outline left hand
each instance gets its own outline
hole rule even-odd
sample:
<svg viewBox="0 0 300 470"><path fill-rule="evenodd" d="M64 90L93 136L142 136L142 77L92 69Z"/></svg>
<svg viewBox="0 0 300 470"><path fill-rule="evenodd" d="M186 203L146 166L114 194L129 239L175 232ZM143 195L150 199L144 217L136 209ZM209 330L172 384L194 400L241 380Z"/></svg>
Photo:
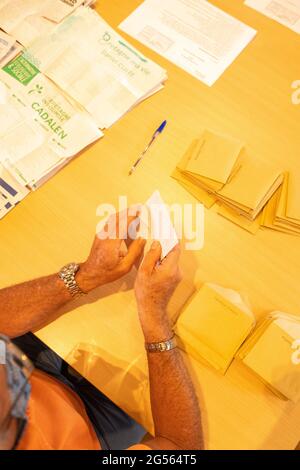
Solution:
<svg viewBox="0 0 300 470"><path fill-rule="evenodd" d="M80 270L76 276L76 280L80 288L86 293L96 288L105 284L116 280L130 272L134 264L140 260L143 252L146 241L140 238L133 240L129 237L129 229L130 225L138 222L138 215L134 216L127 216L127 224L120 223L124 213L119 213L112 216L114 219L109 219L102 232L96 236L88 258L85 262L81 264ZM115 224L116 229L116 233L119 238L109 238L109 225L112 220ZM104 239L100 238L103 231L108 234L108 238ZM127 246L127 250L122 250L122 245L125 240Z"/></svg>

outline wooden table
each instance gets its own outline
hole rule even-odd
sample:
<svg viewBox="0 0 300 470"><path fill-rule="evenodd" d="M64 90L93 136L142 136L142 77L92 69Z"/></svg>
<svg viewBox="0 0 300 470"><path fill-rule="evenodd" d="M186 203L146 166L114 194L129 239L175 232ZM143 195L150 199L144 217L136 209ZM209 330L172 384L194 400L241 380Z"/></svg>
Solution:
<svg viewBox="0 0 300 470"><path fill-rule="evenodd" d="M99 219L96 215L96 207L103 202L117 204L119 195L127 195L129 203L142 202L158 187L167 202L189 203L196 201L169 176L180 157L202 128L210 128L243 140L250 151L262 159L280 164L284 170L300 171L300 106L291 104L292 82L299 78L300 36L243 5L243 0L213 0L214 4L258 30L258 35L213 87L209 88L137 42L131 41L143 52L167 69L169 77L164 90L141 104L105 133L105 137L86 151L44 186L25 200L1 222L0 257L1 261L0 284L4 286L57 271L66 262L83 260L88 253ZM147 379L147 365L132 287L134 276L134 272L125 279L91 294L85 303L38 332L38 336L120 406L151 430L152 426ZM300 238L261 230L255 237L209 210L205 215L205 246L201 252L183 252L182 266L185 277L171 304L171 314L175 315L198 283L210 281L239 290L249 296L254 311L258 318L275 309L300 314L299 280L300 276ZM203 412L206 446L210 449L293 449L299 441L300 406L280 400L264 387L242 364L234 363L224 378L215 371L190 359L186 359L197 388ZM140 4L140 0L112 0L98 3L97 9L114 28ZM166 117L169 122L166 131L133 176L128 178L128 170L157 125Z"/></svg>

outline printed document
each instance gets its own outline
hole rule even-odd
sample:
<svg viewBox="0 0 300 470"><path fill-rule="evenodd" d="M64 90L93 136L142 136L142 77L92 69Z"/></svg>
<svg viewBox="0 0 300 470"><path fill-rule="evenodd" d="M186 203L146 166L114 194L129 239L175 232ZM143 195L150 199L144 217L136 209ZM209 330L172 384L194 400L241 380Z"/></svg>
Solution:
<svg viewBox="0 0 300 470"><path fill-rule="evenodd" d="M120 24L119 28L163 56L209 86L213 85L217 80L256 35L255 30L236 19L204 0L145 0L127 19Z"/></svg>
<svg viewBox="0 0 300 470"><path fill-rule="evenodd" d="M85 147L103 135L89 114L71 101L46 77L32 64L21 55L0 70L1 97L0 112L0 162L21 184L34 187L37 182L66 160L72 157Z"/></svg>
<svg viewBox="0 0 300 470"><path fill-rule="evenodd" d="M246 0L245 4L250 7L262 13L272 19L277 21L283 25L286 26L300 35L300 0Z"/></svg>
<svg viewBox="0 0 300 470"><path fill-rule="evenodd" d="M64 20L67 16L71 14L81 5L88 6L95 2L88 0L4 0L0 0L0 28L9 33L24 46L28 47L32 41L44 34L53 30L56 24Z"/></svg>
<svg viewBox="0 0 300 470"><path fill-rule="evenodd" d="M96 12L88 8L80 7L49 34L45 35L33 43L26 53L27 57L43 72L74 99L87 109L96 121L100 129L108 128L140 101L161 88L162 83L166 78L166 71L144 56L110 27Z"/></svg>

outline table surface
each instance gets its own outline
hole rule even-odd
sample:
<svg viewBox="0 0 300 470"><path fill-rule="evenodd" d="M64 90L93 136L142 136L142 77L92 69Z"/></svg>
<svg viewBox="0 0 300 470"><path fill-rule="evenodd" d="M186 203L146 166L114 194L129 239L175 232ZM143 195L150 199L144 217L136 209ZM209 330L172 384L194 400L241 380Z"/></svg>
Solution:
<svg viewBox="0 0 300 470"><path fill-rule="evenodd" d="M243 0L213 0L214 4L258 30L258 35L213 87L209 88L137 42L130 39L140 50L167 69L169 78L164 90L139 105L105 133L105 137L89 148L43 187L31 195L1 221L0 257L1 261L0 284L4 286L55 272L66 262L83 260L88 253L99 219L95 209L102 203L118 204L118 195L127 195L129 203L145 201L157 188L167 202L189 203L195 200L169 176L189 144L205 127L238 138L247 145L249 152L266 161L271 161L292 172L300 171L300 106L292 105L292 82L299 79L300 36L243 5ZM64 315L38 332L38 336L120 406L151 430L152 426L147 377L147 366L133 292L134 272L122 280L92 293L75 311L64 311ZM300 314L299 280L300 276L300 238L264 230L253 236L210 210L205 212L205 246L200 252L184 251L181 261L184 279L173 299L170 308L171 315L176 315L195 287L205 281L215 282L248 295L257 318L275 309ZM299 441L300 406L278 399L241 364L235 361L224 378L212 369L186 357L186 361L194 379L203 413L206 447L210 449L293 449ZM140 4L141 0L98 2L97 10L114 28ZM158 124L167 117L169 123L167 129L132 177L127 176L129 168Z"/></svg>

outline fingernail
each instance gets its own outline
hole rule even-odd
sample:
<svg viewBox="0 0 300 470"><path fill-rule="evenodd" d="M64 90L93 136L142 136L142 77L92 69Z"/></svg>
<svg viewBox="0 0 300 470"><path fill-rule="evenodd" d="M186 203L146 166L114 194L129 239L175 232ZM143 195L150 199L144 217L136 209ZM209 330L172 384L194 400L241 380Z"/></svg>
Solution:
<svg viewBox="0 0 300 470"><path fill-rule="evenodd" d="M152 246L151 244L151 249L155 250L156 249L160 247L160 242L158 241L153 241Z"/></svg>

